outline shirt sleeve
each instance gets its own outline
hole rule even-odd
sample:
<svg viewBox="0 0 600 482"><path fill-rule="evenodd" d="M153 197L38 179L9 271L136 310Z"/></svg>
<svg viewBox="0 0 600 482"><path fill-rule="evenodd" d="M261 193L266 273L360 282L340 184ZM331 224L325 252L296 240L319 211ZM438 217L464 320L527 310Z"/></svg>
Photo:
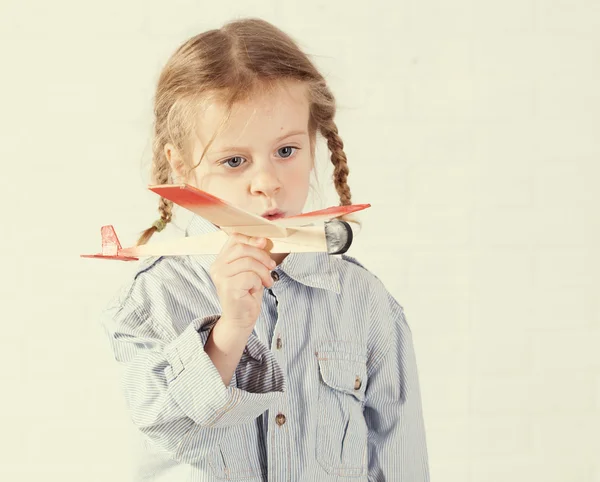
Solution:
<svg viewBox="0 0 600 482"><path fill-rule="evenodd" d="M160 324L139 300L149 296L155 304L165 292L159 289L136 294L137 302L132 301L132 296L107 308L102 314L102 324L108 336L115 360L121 365L121 380L127 407L134 425L160 449L165 451L174 459L188 463L198 462L208 455L231 426L252 422L281 397L286 388L284 375L269 349L252 333L230 385L226 387L218 371L204 350L210 331L219 318L219 314L197 317L179 334L167 328L172 324L165 322L164 317L169 316L168 310L159 310L156 316L163 318ZM245 375L249 370L258 382L252 385L251 391L237 388L237 379L240 374Z"/></svg>
<svg viewBox="0 0 600 482"><path fill-rule="evenodd" d="M394 480L400 482L429 482L428 457L418 375L411 331L407 323L403 309L388 293L386 300L373 306L373 313L390 321L389 328L383 331L389 336L381 338L381 349L375 350L379 356L368 369L368 380L365 395L364 415L368 428L369 473L368 480L374 482Z"/></svg>

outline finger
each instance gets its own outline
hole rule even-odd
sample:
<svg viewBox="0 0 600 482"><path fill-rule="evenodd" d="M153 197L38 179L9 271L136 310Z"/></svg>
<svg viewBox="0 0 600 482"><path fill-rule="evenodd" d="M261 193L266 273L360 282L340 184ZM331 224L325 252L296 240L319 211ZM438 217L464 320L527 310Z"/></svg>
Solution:
<svg viewBox="0 0 600 482"><path fill-rule="evenodd" d="M228 236L226 241L223 245L220 251L219 255L223 254L230 251L233 247L240 244L245 245L261 247L266 243L266 238L261 238L248 236L240 233L233 233Z"/></svg>
<svg viewBox="0 0 600 482"><path fill-rule="evenodd" d="M229 241L231 245L235 244L240 243L258 246L262 246L266 243L266 238L262 237L258 237L245 235L240 233L233 233L229 235L228 243Z"/></svg>
<svg viewBox="0 0 600 482"><path fill-rule="evenodd" d="M254 283L252 287L251 287L249 291L250 295L254 295L256 293L260 293L264 290L265 286L264 287L263 281L261 277L257 276L253 273L252 279Z"/></svg>
<svg viewBox="0 0 600 482"><path fill-rule="evenodd" d="M240 233L233 233L228 236L226 241L223 245L219 254L223 253L229 250L233 246L239 243L243 243L248 244L250 243L250 236L247 236Z"/></svg>
<svg viewBox="0 0 600 482"><path fill-rule="evenodd" d="M223 253L222 261L225 265L243 257L251 257L262 263L267 269L271 270L275 268L276 264L267 252L258 247L245 244L236 244L227 252Z"/></svg>
<svg viewBox="0 0 600 482"><path fill-rule="evenodd" d="M258 282L256 286L249 290L249 293L252 295L258 295L258 299L262 297L262 293L265 288L263 284L260 282Z"/></svg>
<svg viewBox="0 0 600 482"><path fill-rule="evenodd" d="M224 277L231 278L236 275L245 272L252 272L260 277L264 286L271 287L274 282L270 274L270 271L261 263L255 259L250 257L245 257L236 260L229 264L225 265L222 269L222 274Z"/></svg>
<svg viewBox="0 0 600 482"><path fill-rule="evenodd" d="M217 257L211 266L211 274L220 272L222 265L229 263L235 259L245 256L252 256L259 260L269 269L274 269L276 263L270 261L269 255L259 248L267 242L266 238L257 238L244 235L240 233L234 233L229 235L227 240L222 247ZM259 250L254 253L258 253L253 256L250 251L239 250L244 246L250 247L254 246Z"/></svg>
<svg viewBox="0 0 600 482"><path fill-rule="evenodd" d="M228 278L225 288L237 294L237 297L242 297L250 293L256 292L262 288L264 288L262 278L255 273L250 271L246 271L237 274L230 278Z"/></svg>

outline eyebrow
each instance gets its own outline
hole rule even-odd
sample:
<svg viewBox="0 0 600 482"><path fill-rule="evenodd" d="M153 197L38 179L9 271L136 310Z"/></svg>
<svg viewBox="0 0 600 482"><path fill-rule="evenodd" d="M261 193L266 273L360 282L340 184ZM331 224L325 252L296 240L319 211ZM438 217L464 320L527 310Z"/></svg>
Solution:
<svg viewBox="0 0 600 482"><path fill-rule="evenodd" d="M294 130L296 131L291 131L277 138L274 142L279 142L289 137L296 135L308 135L308 132L305 130ZM245 149L244 147L236 146L229 146L213 151L215 153L220 153L232 151L241 151Z"/></svg>

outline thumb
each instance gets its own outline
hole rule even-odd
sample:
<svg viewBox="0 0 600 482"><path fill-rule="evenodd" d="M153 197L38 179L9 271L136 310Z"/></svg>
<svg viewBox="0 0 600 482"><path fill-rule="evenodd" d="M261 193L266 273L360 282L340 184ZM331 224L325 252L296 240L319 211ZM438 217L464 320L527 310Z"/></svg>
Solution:
<svg viewBox="0 0 600 482"><path fill-rule="evenodd" d="M250 294L256 298L259 299L261 299L264 291L264 284L263 286L262 284L262 282L258 288L253 287L250 291Z"/></svg>

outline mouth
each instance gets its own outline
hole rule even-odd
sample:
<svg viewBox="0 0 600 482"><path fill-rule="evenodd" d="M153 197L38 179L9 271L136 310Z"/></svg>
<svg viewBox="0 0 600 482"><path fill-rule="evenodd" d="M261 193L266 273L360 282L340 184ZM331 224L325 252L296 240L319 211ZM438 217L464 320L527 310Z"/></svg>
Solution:
<svg viewBox="0 0 600 482"><path fill-rule="evenodd" d="M261 215L264 219L265 218L269 220L273 220L285 217L285 213L278 209L274 209L267 211Z"/></svg>

